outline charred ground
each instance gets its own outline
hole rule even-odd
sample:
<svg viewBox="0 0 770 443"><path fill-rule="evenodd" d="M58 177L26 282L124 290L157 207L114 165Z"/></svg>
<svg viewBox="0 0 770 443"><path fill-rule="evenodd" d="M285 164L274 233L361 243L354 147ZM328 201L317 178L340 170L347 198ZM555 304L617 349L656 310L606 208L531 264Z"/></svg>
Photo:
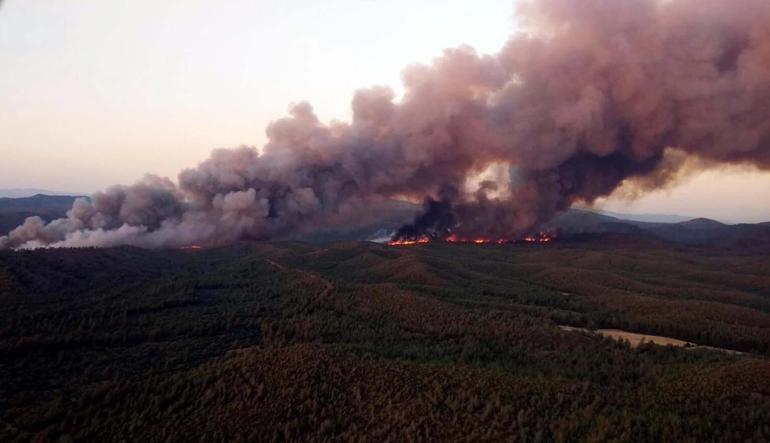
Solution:
<svg viewBox="0 0 770 443"><path fill-rule="evenodd" d="M304 439L347 439L363 434L375 441L410 439L631 440L765 440L770 438L770 260L762 251L677 246L613 233L545 245L499 245L433 244L397 248L368 243L342 243L320 246L301 243L242 244L228 248L197 251L148 251L134 248L0 252L0 408L0 432L5 440L71 437L77 440L180 440L192 438L239 440ZM588 333L564 330L558 326L609 328L668 336L704 345L740 351L744 354L644 345L637 348Z"/></svg>

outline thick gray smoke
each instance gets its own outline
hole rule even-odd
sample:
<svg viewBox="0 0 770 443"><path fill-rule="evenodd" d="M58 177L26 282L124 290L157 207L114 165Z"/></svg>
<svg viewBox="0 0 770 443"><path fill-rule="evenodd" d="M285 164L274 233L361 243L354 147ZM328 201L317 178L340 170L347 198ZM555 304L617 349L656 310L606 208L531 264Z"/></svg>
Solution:
<svg viewBox="0 0 770 443"><path fill-rule="evenodd" d="M537 0L521 6L518 15L524 31L512 37L499 54L480 56L467 46L447 51L431 65L411 65L403 74L406 93L398 102L388 88L377 87L355 93L352 123L321 125L309 104L294 106L289 117L273 122L267 130L269 141L260 153L252 147L216 151L195 169L183 170L177 183L151 176L130 187L117 186L75 203L67 218L45 224L33 217L0 241L0 247L137 245L147 247L221 244L245 238L264 239L288 237L313 227L334 225L346 228L366 217L379 217L394 199L434 199L441 204L426 205L450 214L451 225L440 228L458 234L512 237L526 233L576 201L592 202L630 180L646 187L662 186L675 176L683 158L696 157L715 163L744 163L770 170L770 2L765 0ZM484 179L492 170L507 172L492 180ZM412 226L414 234L437 226ZM437 223L435 217L424 216L419 219Z"/></svg>

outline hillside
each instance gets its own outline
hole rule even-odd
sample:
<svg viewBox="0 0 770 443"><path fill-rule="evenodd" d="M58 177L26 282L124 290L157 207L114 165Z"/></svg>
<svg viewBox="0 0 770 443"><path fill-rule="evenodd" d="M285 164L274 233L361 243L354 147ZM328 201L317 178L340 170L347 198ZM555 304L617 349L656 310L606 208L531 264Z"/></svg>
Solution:
<svg viewBox="0 0 770 443"><path fill-rule="evenodd" d="M693 217L682 216L673 214L635 214L621 213L604 210L595 210L600 214L616 218L625 220L649 223L678 223L688 221L693 219Z"/></svg>
<svg viewBox="0 0 770 443"><path fill-rule="evenodd" d="M72 193L60 192L42 189L34 188L14 188L10 189L0 189L0 198L25 198L30 197L41 194L51 196L69 196L76 195L76 193Z"/></svg>
<svg viewBox="0 0 770 443"><path fill-rule="evenodd" d="M29 197L17 198L0 198L0 235L4 235L11 230L22 224L27 217L34 216L39 216L47 221L65 216L67 211L71 208L73 203L77 196L65 196L37 194Z"/></svg>
<svg viewBox="0 0 770 443"><path fill-rule="evenodd" d="M544 227L566 237L575 235L608 233L634 235L644 238L653 238L676 244L695 246L710 246L740 248L765 249L770 247L770 223L727 225L714 220L700 218L674 223L656 223L625 220L590 211L573 209L559 215Z"/></svg>
<svg viewBox="0 0 770 443"><path fill-rule="evenodd" d="M143 441L190 440L350 440L365 435L373 440L501 440L513 437L526 441L640 440L770 440L770 259L766 253L668 246L655 239L609 233L587 235L542 246L435 244L404 248L354 242L319 245L303 243L246 243L222 249L181 251L149 251L134 248L0 252L0 380L0 429L6 441L50 440ZM695 343L688 348L619 342L590 330L618 330L670 338L669 343Z"/></svg>
<svg viewBox="0 0 770 443"><path fill-rule="evenodd" d="M4 214L18 212L32 212L40 214L62 214L71 208L73 202L79 196L58 196L38 194L33 196L24 198L0 198L0 213Z"/></svg>

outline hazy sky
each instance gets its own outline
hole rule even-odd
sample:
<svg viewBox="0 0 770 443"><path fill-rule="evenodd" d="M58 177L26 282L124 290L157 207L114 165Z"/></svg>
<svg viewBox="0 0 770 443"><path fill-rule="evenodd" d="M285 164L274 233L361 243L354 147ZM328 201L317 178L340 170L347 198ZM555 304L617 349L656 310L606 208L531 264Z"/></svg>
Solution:
<svg viewBox="0 0 770 443"><path fill-rule="evenodd" d="M444 48L468 43L481 52L496 52L514 29L512 0L422 0L418 2L403 0L280 0L230 0L223 2L188 0L6 0L0 10L0 188L36 187L88 193L114 183L130 184L147 172L175 178L182 168L194 166L213 148L264 144L264 129L270 121L285 115L289 103L309 99L322 120L347 119L353 90L381 83L399 89L400 70L411 62L428 62ZM770 220L770 175L733 170L707 172L672 190L659 191L630 204L611 199L605 207L618 211L675 213L747 221Z"/></svg>

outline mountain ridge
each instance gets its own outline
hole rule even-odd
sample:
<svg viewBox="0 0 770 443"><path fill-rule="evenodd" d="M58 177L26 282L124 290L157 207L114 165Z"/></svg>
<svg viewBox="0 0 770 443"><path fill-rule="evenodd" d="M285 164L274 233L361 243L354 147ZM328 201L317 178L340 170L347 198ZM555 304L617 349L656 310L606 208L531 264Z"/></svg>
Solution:
<svg viewBox="0 0 770 443"><path fill-rule="evenodd" d="M0 198L25 198L37 195L60 196L79 196L83 193L67 192L55 191L37 188L0 188Z"/></svg>

